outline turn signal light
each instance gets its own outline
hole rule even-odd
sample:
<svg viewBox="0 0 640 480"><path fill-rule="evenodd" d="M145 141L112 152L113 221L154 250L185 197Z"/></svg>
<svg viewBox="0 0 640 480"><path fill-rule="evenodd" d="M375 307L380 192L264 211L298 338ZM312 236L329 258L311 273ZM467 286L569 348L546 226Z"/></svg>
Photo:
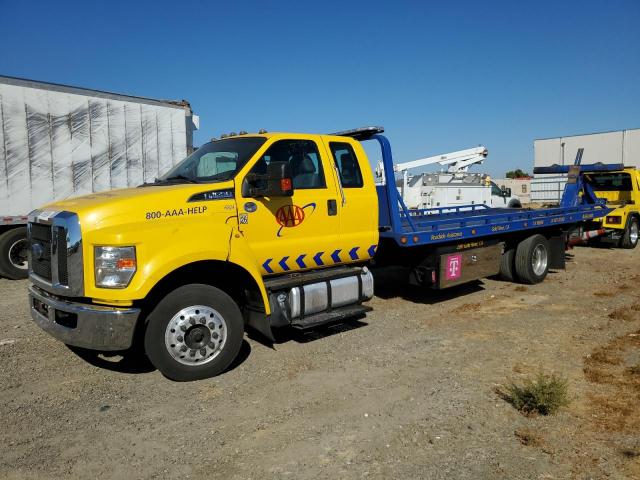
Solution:
<svg viewBox="0 0 640 480"><path fill-rule="evenodd" d="M621 224L622 222L622 220L621 216L607 216L606 218L606 222L610 224Z"/></svg>
<svg viewBox="0 0 640 480"><path fill-rule="evenodd" d="M133 258L122 258L117 260L116 267L118 269L135 269L136 265L136 260Z"/></svg>

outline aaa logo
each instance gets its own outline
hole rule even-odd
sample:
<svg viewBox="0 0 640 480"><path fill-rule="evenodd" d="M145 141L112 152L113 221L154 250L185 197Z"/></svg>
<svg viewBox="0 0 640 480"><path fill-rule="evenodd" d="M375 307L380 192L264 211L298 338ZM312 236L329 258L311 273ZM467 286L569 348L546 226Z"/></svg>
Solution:
<svg viewBox="0 0 640 480"><path fill-rule="evenodd" d="M277 232L277 236L281 238L283 228L292 228L298 226L304 221L306 216L305 211L308 207L310 210L306 212L311 215L316 208L316 204L312 202L302 207L295 205L284 205L277 210L275 216L277 222L280 226Z"/></svg>
<svg viewBox="0 0 640 480"><path fill-rule="evenodd" d="M296 227L304 221L305 215L303 208L296 205L286 205L279 208L276 213L276 220L281 226L286 227Z"/></svg>

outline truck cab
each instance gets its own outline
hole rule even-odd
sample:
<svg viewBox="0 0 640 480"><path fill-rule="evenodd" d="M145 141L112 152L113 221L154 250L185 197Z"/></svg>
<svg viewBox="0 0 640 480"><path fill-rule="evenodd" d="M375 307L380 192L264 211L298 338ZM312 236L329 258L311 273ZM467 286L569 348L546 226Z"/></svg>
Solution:
<svg viewBox="0 0 640 480"><path fill-rule="evenodd" d="M615 209L606 216L598 219L594 222L597 228L604 229L619 247L631 249L637 246L639 235L640 207L640 173L635 167L627 167L620 170L609 172L595 172L585 173L585 182L590 186L596 197L606 200L607 206Z"/></svg>
<svg viewBox="0 0 640 480"><path fill-rule="evenodd" d="M511 188L505 187L502 188L493 181L490 182L491 190L491 206L495 208L522 208L522 204L519 197L512 194Z"/></svg>
<svg viewBox="0 0 640 480"><path fill-rule="evenodd" d="M346 136L281 133L235 134L205 144L156 181L132 188L94 194L49 204L29 214L30 305L33 319L46 331L67 344L102 351L128 350L136 340L142 342L152 363L165 375L176 380L189 380L213 376L228 367L240 348L246 323L273 339L271 327L290 325L303 327L367 311L363 303L373 296L373 279L365 264L373 256L378 240L377 193L368 160L360 142Z"/></svg>

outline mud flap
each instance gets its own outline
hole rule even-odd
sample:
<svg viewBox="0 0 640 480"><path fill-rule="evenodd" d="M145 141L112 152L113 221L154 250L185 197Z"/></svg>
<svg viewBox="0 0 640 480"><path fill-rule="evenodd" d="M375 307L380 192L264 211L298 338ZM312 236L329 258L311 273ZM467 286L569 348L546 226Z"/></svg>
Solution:
<svg viewBox="0 0 640 480"><path fill-rule="evenodd" d="M560 235L551 237L548 238L549 246L549 269L565 269L566 264L565 259L565 253L567 241L567 236L565 232Z"/></svg>
<svg viewBox="0 0 640 480"><path fill-rule="evenodd" d="M246 319L247 325L251 327L265 337L274 343L275 338L271 329L271 323L270 318L265 315L264 311L261 312L253 310L247 310L247 317Z"/></svg>

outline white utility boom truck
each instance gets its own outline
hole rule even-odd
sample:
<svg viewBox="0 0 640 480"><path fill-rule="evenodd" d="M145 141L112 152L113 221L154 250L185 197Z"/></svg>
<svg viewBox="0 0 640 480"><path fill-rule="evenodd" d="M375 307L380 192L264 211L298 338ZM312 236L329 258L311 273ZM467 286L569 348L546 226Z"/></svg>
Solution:
<svg viewBox="0 0 640 480"><path fill-rule="evenodd" d="M510 189L501 189L492 181L488 175L468 172L470 166L482 164L488 155L488 150L485 146L481 146L400 163L394 165L394 172L402 174L402 178L397 180L396 184L408 209L423 209L482 204L493 207L521 208L520 198L511 195ZM437 164L447 169L437 173L424 173L413 175L408 174L411 169ZM383 178L384 171L382 164L378 164L376 171L378 177Z"/></svg>

